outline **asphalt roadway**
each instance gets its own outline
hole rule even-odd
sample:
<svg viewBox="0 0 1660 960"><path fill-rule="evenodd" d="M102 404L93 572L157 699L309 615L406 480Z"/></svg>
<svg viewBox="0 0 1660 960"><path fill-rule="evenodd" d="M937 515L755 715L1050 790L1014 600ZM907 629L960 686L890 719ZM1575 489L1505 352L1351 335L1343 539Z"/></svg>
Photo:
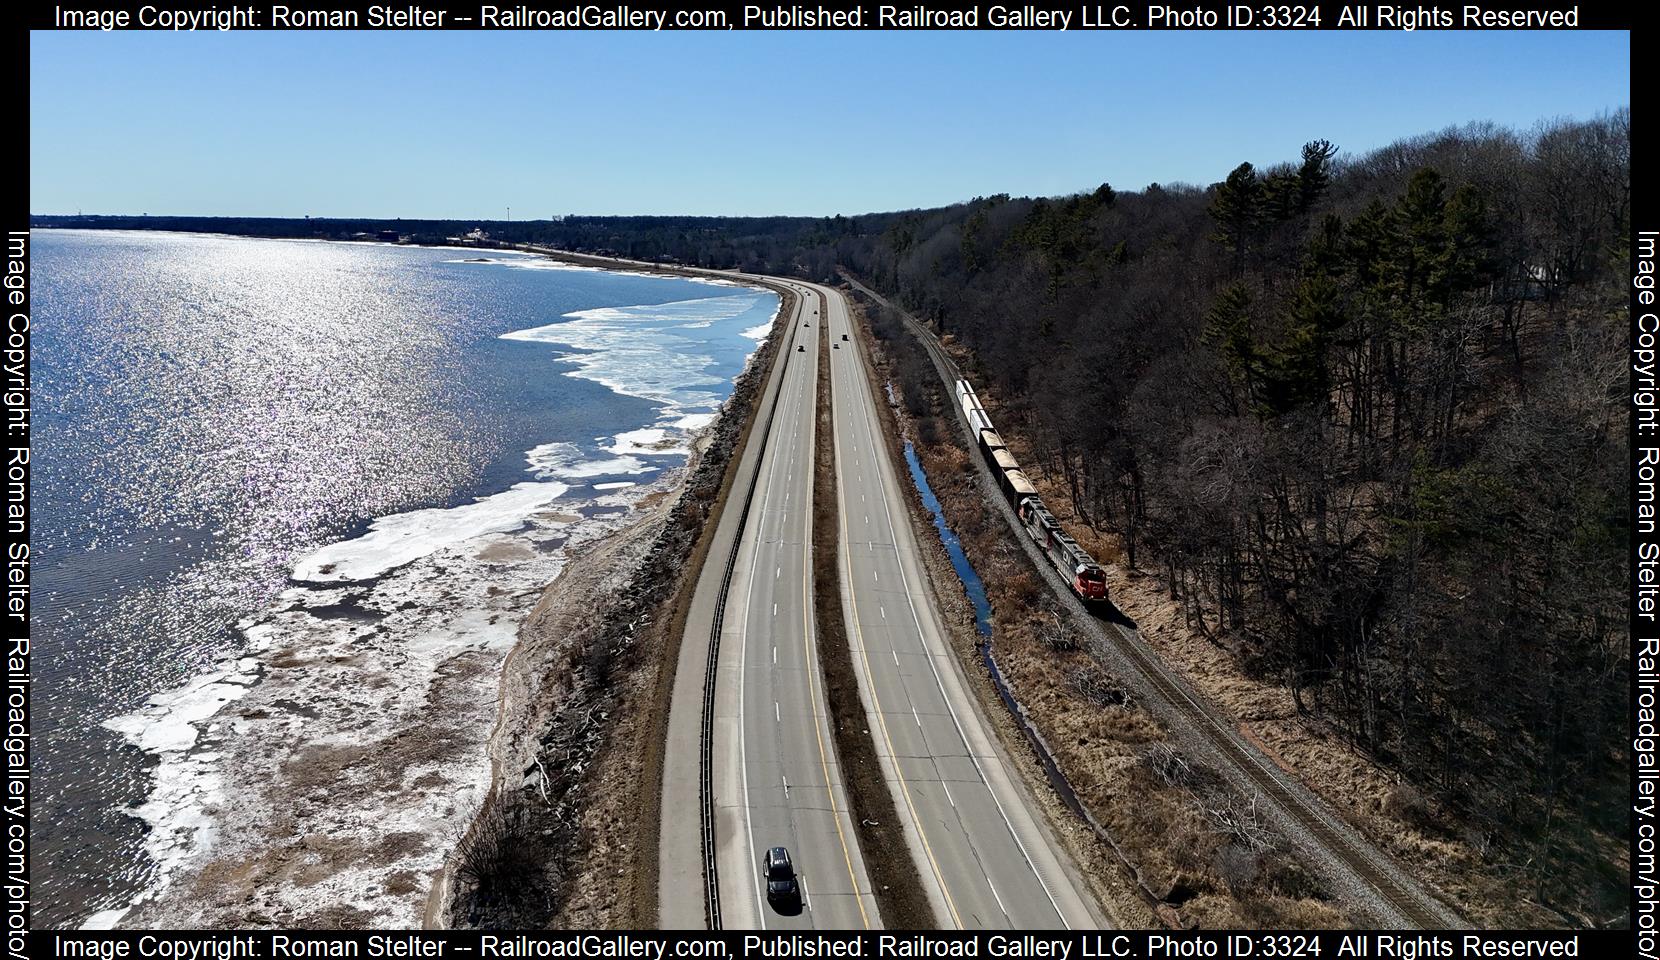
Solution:
<svg viewBox="0 0 1660 960"><path fill-rule="evenodd" d="M840 292L794 281L775 281L801 293L794 316L778 318L781 352L759 400L755 425L693 598L676 677L664 769L658 923L665 928L700 927L705 923L697 809L698 714L715 604L734 543L737 552L725 599L715 690L712 758L716 856L722 926L733 929L862 929L882 925L855 835L829 729L812 611L811 546L815 412L819 403L833 402L844 606L854 664L878 753L938 925L945 928L1097 928L1103 920L1001 752L943 632L918 555L898 471L882 434L860 352ZM800 904L768 902L760 865L766 849L787 846L802 882ZM818 395L819 325L829 321L832 398ZM736 533L750 476L755 481L740 539Z"/></svg>
<svg viewBox="0 0 1660 960"><path fill-rule="evenodd" d="M724 924L733 927L862 929L878 925L877 913L858 848L827 719L812 608L811 539L820 316L818 297L804 297L792 323L794 345L787 351L779 401L764 449L760 477L727 600L727 621L716 688L716 737L717 833ZM803 890L800 904L767 902L759 865L766 850L776 845L789 848Z"/></svg>
<svg viewBox="0 0 1660 960"><path fill-rule="evenodd" d="M942 927L970 929L1093 929L1104 925L1090 895L1033 811L1036 807L999 748L948 642L930 591L907 509L902 479L882 432L858 338L851 329L845 301L838 291L821 288L827 298L832 349L831 374L842 536L843 600L861 692L900 816L905 818L915 860Z"/></svg>

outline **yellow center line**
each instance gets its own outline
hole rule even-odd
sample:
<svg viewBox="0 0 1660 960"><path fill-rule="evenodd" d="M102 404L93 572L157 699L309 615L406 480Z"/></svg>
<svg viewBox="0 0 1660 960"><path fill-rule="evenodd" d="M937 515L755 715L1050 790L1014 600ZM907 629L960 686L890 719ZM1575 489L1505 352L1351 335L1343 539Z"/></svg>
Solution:
<svg viewBox="0 0 1660 960"><path fill-rule="evenodd" d="M882 710L860 623L851 565L851 549L843 552L848 601L852 608L852 626L858 638L861 657L867 678L867 688L904 797L924 850L956 927L962 929L964 925L947 887L940 867L932 852L926 833L910 792ZM843 543L851 544L847 532L845 504L842 500L842 489L838 476L838 501ZM848 322L851 330L851 318Z"/></svg>
<svg viewBox="0 0 1660 960"><path fill-rule="evenodd" d="M864 928L869 929L870 923L851 858L851 854L841 826L840 815L837 808L819 716L819 711L814 678L818 661L813 650L813 636L808 616L812 600L809 576L810 562L809 551L803 551L803 644L807 667L804 672L807 676L815 737L817 741L832 818L843 853L854 896ZM816 444L816 417L809 420L809 443ZM817 376L816 349L812 380L816 396ZM809 525L804 542L810 545L811 529ZM816 411L816 402L811 406Z"/></svg>

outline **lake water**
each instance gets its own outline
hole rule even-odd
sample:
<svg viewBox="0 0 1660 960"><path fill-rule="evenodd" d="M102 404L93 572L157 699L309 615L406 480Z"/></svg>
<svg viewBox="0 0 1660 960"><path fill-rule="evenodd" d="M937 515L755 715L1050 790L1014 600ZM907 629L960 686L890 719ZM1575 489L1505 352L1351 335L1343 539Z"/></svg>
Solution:
<svg viewBox="0 0 1660 960"><path fill-rule="evenodd" d="M218 706L258 676L237 672L238 658L278 629L292 645L377 598L375 586L422 565L423 596L464 596L466 589L430 591L436 577L477 575L469 565L434 562L483 538L531 528L531 515L564 517L534 544L541 559L556 558L576 523L619 517L633 492L683 465L686 435L711 421L779 305L771 292L729 284L561 267L540 258L506 253L167 234L37 231L33 236L33 630L35 670L33 851L37 926L76 926L165 881L171 866L213 838L196 809L211 792L210 757L191 753ZM423 642L441 630L451 612L423 620ZM558 567L526 564L520 577L546 577Z"/></svg>

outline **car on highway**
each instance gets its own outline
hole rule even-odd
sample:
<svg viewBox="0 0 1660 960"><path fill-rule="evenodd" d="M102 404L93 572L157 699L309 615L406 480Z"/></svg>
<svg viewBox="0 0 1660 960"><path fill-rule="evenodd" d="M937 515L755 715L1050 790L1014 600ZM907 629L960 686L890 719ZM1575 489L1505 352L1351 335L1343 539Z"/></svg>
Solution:
<svg viewBox="0 0 1660 960"><path fill-rule="evenodd" d="M845 333L841 335L841 341L849 341L849 335Z"/></svg>
<svg viewBox="0 0 1660 960"><path fill-rule="evenodd" d="M777 904L791 905L799 902L800 896L799 883L788 850L784 847L778 846L769 849L764 858L763 871L766 881L766 894L768 901Z"/></svg>
<svg viewBox="0 0 1660 960"><path fill-rule="evenodd" d="M798 345L798 352L805 352L805 345Z"/></svg>

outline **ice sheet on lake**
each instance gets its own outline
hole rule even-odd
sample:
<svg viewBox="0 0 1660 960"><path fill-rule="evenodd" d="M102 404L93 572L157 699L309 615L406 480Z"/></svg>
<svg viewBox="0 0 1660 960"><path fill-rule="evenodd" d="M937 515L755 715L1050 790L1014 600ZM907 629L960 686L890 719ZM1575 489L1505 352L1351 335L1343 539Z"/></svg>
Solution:
<svg viewBox="0 0 1660 960"><path fill-rule="evenodd" d="M718 408L721 397L707 388L722 386L727 382L707 371L716 361L699 340L675 331L686 324L708 320L712 324L748 313L761 301L763 294L738 294L653 305L600 308L569 313L563 321L505 334L502 338L576 348L584 352L561 356L559 361L576 367L566 375L599 383L620 394L644 398L678 410Z"/></svg>
<svg viewBox="0 0 1660 960"><path fill-rule="evenodd" d="M672 422L671 427L682 431L691 432L703 429L713 423L716 418L716 414L710 413L697 413L682 416Z"/></svg>
<svg viewBox="0 0 1660 960"><path fill-rule="evenodd" d="M731 280L699 279L724 289L716 296L663 304L578 311L560 322L504 335L513 339L584 351L555 358L571 367L567 373L661 405L656 422L587 443L547 443L526 453L531 481L460 506L411 511L377 519L364 535L324 547L301 559L292 572L300 584L284 592L276 605L238 624L248 640L242 651L176 690L166 692L106 725L157 758L153 789L144 803L128 811L148 824L147 851L160 867L158 885L139 898L155 897L185 861L195 862L252 813L227 802L228 776L256 750L288 756L302 745L356 744L386 734L407 716L419 716L442 665L477 652L497 665L480 676L491 679L542 588L560 573L570 546L593 540L627 520L640 497L670 488L689 435L715 421L730 381L711 372L718 350L732 350L747 316L773 295ZM392 790L372 827L440 838L471 813L489 786L489 762L479 748L466 765L444 764L444 785L409 799ZM365 899L353 892L384 887L375 865L365 864L312 886L281 891L290 908L323 895L362 903L384 927L419 923L418 902L376 894ZM283 697L302 690L298 705L255 720L247 705L276 695L262 685L252 701L246 697L280 652ZM494 252L483 266L546 270L597 269ZM409 856L408 869L427 874L439 866L445 846L436 840ZM375 623L308 612L349 602L379 618ZM381 686L366 700L357 679L364 656ZM488 731L489 690L480 688L478 723L468 729ZM126 911L108 910L91 917L88 925L114 925ZM595 497L572 498L572 483L591 481ZM765 339L771 322L741 332L751 340ZM331 672L354 679L343 686L317 682ZM339 816L361 821L363 811L343 810ZM656 480L617 479L655 473ZM241 700L228 719L219 712Z"/></svg>
<svg viewBox="0 0 1660 960"><path fill-rule="evenodd" d="M683 456L688 452L684 438L671 436L668 427L649 427L617 434L605 449L620 456L636 455L655 456Z"/></svg>
<svg viewBox="0 0 1660 960"><path fill-rule="evenodd" d="M365 536L333 544L314 552L299 563L292 574L295 579L310 582L356 581L370 579L441 549L488 533L517 529L532 511L569 491L569 485L557 482L521 483L507 490L459 507L426 509L388 516L375 521Z"/></svg>
<svg viewBox="0 0 1660 960"><path fill-rule="evenodd" d="M535 447L527 456L531 472L538 478L582 479L647 473L660 469L631 456L620 456L605 458L592 458L574 443L555 442Z"/></svg>

